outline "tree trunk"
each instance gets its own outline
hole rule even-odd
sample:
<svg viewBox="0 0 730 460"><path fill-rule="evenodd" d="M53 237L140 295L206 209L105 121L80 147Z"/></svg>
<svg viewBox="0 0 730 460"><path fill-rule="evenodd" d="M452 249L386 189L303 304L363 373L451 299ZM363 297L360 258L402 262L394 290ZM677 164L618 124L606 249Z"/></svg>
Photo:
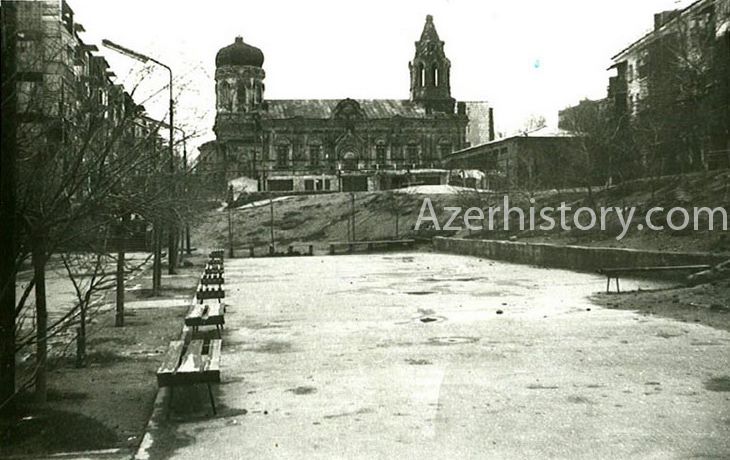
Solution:
<svg viewBox="0 0 730 460"><path fill-rule="evenodd" d="M46 367L47 355L47 338L48 316L46 300L45 270L46 258L44 242L44 238L36 238L32 251L32 263L34 271L35 288L36 328L36 363L37 369L35 379L35 398L37 403L45 404L47 399Z"/></svg>
<svg viewBox="0 0 730 460"><path fill-rule="evenodd" d="M177 262L177 228L175 225L171 225L169 229L168 242L168 274L172 275L176 274Z"/></svg>
<svg viewBox="0 0 730 460"><path fill-rule="evenodd" d="M119 238L117 240L118 247L116 271L116 304L115 327L124 327L124 313L125 291L124 266L125 264L125 227L127 216L124 215L121 222L118 233Z"/></svg>
<svg viewBox="0 0 730 460"><path fill-rule="evenodd" d="M2 130L2 155L0 155L0 251L2 255L0 259L0 413L11 413L13 409L12 399L15 393L15 318L16 298L15 294L16 280L15 265L16 261L15 226L16 191L15 166L17 146L16 131L17 133L15 68L16 20L15 4L9 3L2 6L2 58L0 63L2 80L0 98L2 102Z"/></svg>
<svg viewBox="0 0 730 460"><path fill-rule="evenodd" d="M162 233L159 225L157 222L153 228L153 262L152 285L152 295L156 296L160 295L161 285L161 249Z"/></svg>

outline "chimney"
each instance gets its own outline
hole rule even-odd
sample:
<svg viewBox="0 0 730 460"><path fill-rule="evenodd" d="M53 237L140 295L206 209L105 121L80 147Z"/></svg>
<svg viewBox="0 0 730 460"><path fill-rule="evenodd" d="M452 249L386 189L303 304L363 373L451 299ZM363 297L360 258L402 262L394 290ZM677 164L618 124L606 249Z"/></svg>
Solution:
<svg viewBox="0 0 730 460"><path fill-rule="evenodd" d="M654 30L658 30L660 28L665 24L674 18L679 15L679 10L667 10L654 14Z"/></svg>
<svg viewBox="0 0 730 460"><path fill-rule="evenodd" d="M489 110L489 118L488 122L489 130L489 141L493 141L495 139L494 120L494 111L492 107L490 107Z"/></svg>

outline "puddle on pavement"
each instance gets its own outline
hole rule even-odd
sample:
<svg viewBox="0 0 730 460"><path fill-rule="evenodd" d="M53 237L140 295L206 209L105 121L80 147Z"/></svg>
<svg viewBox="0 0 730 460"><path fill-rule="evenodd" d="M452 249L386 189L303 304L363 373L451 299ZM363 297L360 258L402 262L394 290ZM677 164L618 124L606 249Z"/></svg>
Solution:
<svg viewBox="0 0 730 460"><path fill-rule="evenodd" d="M417 359L409 358L405 360L406 363L410 365L431 365L432 363L431 361L424 359Z"/></svg>
<svg viewBox="0 0 730 460"><path fill-rule="evenodd" d="M350 416L357 415L367 414L373 412L373 410L368 408L363 408L356 411L349 412L345 412L337 414L324 415L323 418L326 419L330 419Z"/></svg>
<svg viewBox="0 0 730 460"><path fill-rule="evenodd" d="M446 277L428 277L421 280L427 282L469 282L482 280L486 280L486 277L452 277L454 278Z"/></svg>
<svg viewBox="0 0 730 460"><path fill-rule="evenodd" d="M526 386L527 389L541 390L545 389L546 390L552 390L560 388L557 386L549 385L535 384L531 384Z"/></svg>
<svg viewBox="0 0 730 460"><path fill-rule="evenodd" d="M446 318L442 316L430 315L428 316L424 316L417 319L418 322L424 323L426 324L436 322L442 322L446 320Z"/></svg>
<svg viewBox="0 0 730 460"><path fill-rule="evenodd" d="M730 376L721 376L712 378L704 382L705 389L716 392L730 392Z"/></svg>
<svg viewBox="0 0 730 460"><path fill-rule="evenodd" d="M298 387L285 390L286 392L290 392L296 395L305 395L314 393L318 390L314 387L308 386L298 386Z"/></svg>
<svg viewBox="0 0 730 460"><path fill-rule="evenodd" d="M428 343L432 345L450 345L465 344L474 343L480 340L476 337L456 336L451 337L433 337L428 339Z"/></svg>

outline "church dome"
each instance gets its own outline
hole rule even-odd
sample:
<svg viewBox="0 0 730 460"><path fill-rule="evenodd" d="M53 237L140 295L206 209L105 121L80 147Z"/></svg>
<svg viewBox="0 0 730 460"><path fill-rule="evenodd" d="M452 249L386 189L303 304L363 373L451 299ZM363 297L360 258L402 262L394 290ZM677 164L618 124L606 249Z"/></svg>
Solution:
<svg viewBox="0 0 730 460"><path fill-rule="evenodd" d="M216 56L216 67L229 65L238 66L247 66L262 67L264 60L264 56L261 50L253 46L244 43L242 37L236 37L234 43L221 49Z"/></svg>

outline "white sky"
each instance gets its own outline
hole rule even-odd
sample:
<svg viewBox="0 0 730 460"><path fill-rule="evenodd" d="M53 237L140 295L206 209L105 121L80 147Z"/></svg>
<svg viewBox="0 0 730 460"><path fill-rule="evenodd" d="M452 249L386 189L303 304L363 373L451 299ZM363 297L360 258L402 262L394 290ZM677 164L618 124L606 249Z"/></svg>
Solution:
<svg viewBox="0 0 730 460"><path fill-rule="evenodd" d="M517 131L531 114L546 116L550 125L557 124L557 111L584 99L605 97L610 57L652 28L654 12L686 6L690 0L370 0L366 1L306 0L210 0L205 2L185 0L67 0L85 29L84 41L99 45L102 37L154 57L174 68L177 89L187 86L176 107L176 123L200 135L193 146L213 138L215 53L241 35L246 42L263 50L267 99L346 98L409 98L408 62L414 57L414 43L419 37L427 14L431 14L452 64L452 96L459 100L488 100L494 108L497 132ZM152 117L167 116L167 94L159 91L168 78L164 70L150 67L151 75L137 90L137 101L153 95L145 105ZM133 61L101 47L121 83L133 85L141 68Z"/></svg>

